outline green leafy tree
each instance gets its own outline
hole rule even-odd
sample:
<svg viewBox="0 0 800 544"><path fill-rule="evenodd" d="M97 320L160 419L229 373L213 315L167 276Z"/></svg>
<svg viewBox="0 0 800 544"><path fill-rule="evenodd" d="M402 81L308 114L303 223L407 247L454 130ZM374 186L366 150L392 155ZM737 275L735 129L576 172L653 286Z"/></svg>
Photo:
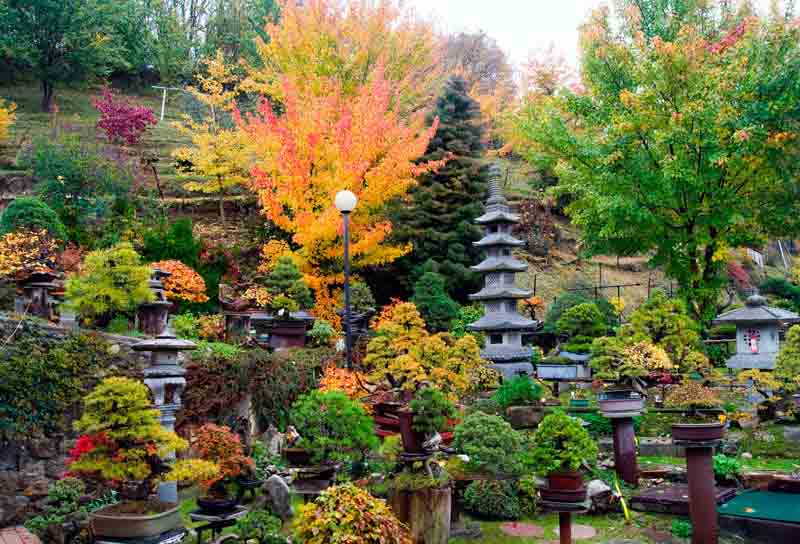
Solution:
<svg viewBox="0 0 800 544"><path fill-rule="evenodd" d="M301 273L294 262L291 257L286 256L280 258L266 280L266 286L268 291L274 296L284 296L289 298L298 304L301 309L306 309L313 306L313 297L311 291L305 282Z"/></svg>
<svg viewBox="0 0 800 544"><path fill-rule="evenodd" d="M578 305L588 303L594 303L605 317L607 323L613 323L616 319L616 313L613 307L606 299L602 298L593 299L580 292L567 292L557 297L549 307L545 317L544 331L551 333L557 333L557 322L567 310Z"/></svg>
<svg viewBox="0 0 800 544"><path fill-rule="evenodd" d="M795 325L788 330L784 341L776 360L776 366L774 372L774 377L779 381L787 392L795 392L800 390L800 326Z"/></svg>
<svg viewBox="0 0 800 544"><path fill-rule="evenodd" d="M443 275L433 272L425 272L414 285L414 294L411 300L417 307L431 332L441 332L449 330L453 320L458 316L459 305L448 296Z"/></svg>
<svg viewBox="0 0 800 544"><path fill-rule="evenodd" d="M455 77L448 81L429 119L439 118L439 126L421 162L448 160L438 171L420 177L418 184L410 192L409 202L398 202L392 212L393 236L397 241L413 244L413 252L397 262L407 289L414 278L424 273L423 266L430 260L438 264L438 271L448 278L448 290L456 299L464 301L469 293L477 288L478 276L468 268L480 261L481 252L472 244L481 238L481 231L473 222L482 212L482 202L488 187L487 168L480 162L485 152L483 141L484 135L479 104L470 95L463 78Z"/></svg>
<svg viewBox="0 0 800 544"><path fill-rule="evenodd" d="M42 92L41 110L48 113L51 109L56 85L63 82L73 82L95 75L107 75L114 66L124 65L122 50L116 40L114 24L122 3L114 0L5 0L0 11L0 35L5 36L6 45L17 62L28 66L31 74L39 80Z"/></svg>
<svg viewBox="0 0 800 544"><path fill-rule="evenodd" d="M677 283L693 317L707 323L715 314L720 291L725 284L726 257L728 249L760 244L766 237L797 233L800 201L794 197L799 163L795 160L800 114L794 105L800 100L800 30L790 17L779 15L766 19L739 17L722 8L730 2L686 2L675 31L648 30L659 2L638 2L654 8L643 11L635 7L620 12L620 28L615 28L608 10L598 10L581 30L583 89L563 90L553 96L531 98L515 115L516 136L531 145L527 158L543 166L555 166L561 190L575 198L566 210L580 230L587 253L626 255L650 253L652 265L662 266Z"/></svg>
<svg viewBox="0 0 800 544"><path fill-rule="evenodd" d="M499 416L486 414L481 412L475 412L466 417L455 429L453 446L460 452L470 457L469 466L474 469L488 471L494 473L518 473L522 468L519 457L522 440L519 432L513 429L509 423Z"/></svg>
<svg viewBox="0 0 800 544"><path fill-rule="evenodd" d="M556 324L556 330L558 334L567 336L570 342L564 346L566 351L584 353L590 350L593 339L604 335L608 330L608 323L603 315L594 303L583 303L566 310Z"/></svg>
<svg viewBox="0 0 800 544"><path fill-rule="evenodd" d="M277 0L220 0L214 17L209 21L204 48L207 54L213 54L219 50L223 51L226 59L234 63L244 60L252 65L260 66L263 61L258 53L256 42L256 37L265 42L270 41L266 29L266 22L278 20L280 10Z"/></svg>
<svg viewBox="0 0 800 544"><path fill-rule="evenodd" d="M100 326L107 324L116 313L132 313L140 304L154 300L154 295L148 284L152 270L141 259L130 243L122 243L109 249L93 251L87 255L80 273L69 278L66 283L66 292L67 306L75 310L82 319Z"/></svg>
<svg viewBox="0 0 800 544"><path fill-rule="evenodd" d="M0 216L0 236L20 229L39 230L46 230L49 235L58 240L66 240L66 234L64 226L55 211L40 199L32 197L19 197L12 201L6 208Z"/></svg>

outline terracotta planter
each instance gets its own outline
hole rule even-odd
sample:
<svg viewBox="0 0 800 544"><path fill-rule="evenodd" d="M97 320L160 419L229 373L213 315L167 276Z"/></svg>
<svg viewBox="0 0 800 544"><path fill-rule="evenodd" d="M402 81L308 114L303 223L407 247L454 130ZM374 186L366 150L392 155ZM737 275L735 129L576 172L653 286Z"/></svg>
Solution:
<svg viewBox="0 0 800 544"><path fill-rule="evenodd" d="M720 440L724 437L726 427L724 423L710 423L690 424L672 424L672 437L674 441L682 441L702 443L703 442L710 442Z"/></svg>
<svg viewBox="0 0 800 544"><path fill-rule="evenodd" d="M182 527L182 521L178 504L165 503L166 509L162 512L150 515L116 513L120 505L110 505L88 515L92 532L95 537L141 539L153 537Z"/></svg>
<svg viewBox="0 0 800 544"><path fill-rule="evenodd" d="M548 488L552 490L560 490L565 491L577 490L582 487L583 479L581 473L574 471L564 471L549 474L547 478Z"/></svg>
<svg viewBox="0 0 800 544"><path fill-rule="evenodd" d="M423 445L425 438L424 434L414 431L412 426L414 413L409 410L399 411L398 415L400 426L400 432L405 452L412 454L419 454L424 453Z"/></svg>
<svg viewBox="0 0 800 544"><path fill-rule="evenodd" d="M311 452L302 448L285 448L281 451L284 457L291 466L305 466L310 465L312 456Z"/></svg>
<svg viewBox="0 0 800 544"><path fill-rule="evenodd" d="M618 391L609 391L601 393L598 397L598 407L604 416L611 419L615 418L632 417L640 415L644 409L645 403L645 398L637 392L628 390L620 390Z"/></svg>
<svg viewBox="0 0 800 544"><path fill-rule="evenodd" d="M207 515L218 516L224 515L235 511L237 506L237 500L233 498L218 499L205 497L207 498L197 498L197 504L200 510Z"/></svg>

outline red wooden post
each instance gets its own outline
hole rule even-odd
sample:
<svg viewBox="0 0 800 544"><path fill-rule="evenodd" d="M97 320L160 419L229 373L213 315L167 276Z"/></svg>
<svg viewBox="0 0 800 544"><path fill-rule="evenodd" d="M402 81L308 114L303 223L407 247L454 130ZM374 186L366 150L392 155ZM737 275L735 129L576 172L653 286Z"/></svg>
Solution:
<svg viewBox="0 0 800 544"><path fill-rule="evenodd" d="M629 417L612 418L614 452L615 460L615 469L620 478L626 482L634 486L638 486L638 469L635 445L635 437L633 419Z"/></svg>
<svg viewBox="0 0 800 544"><path fill-rule="evenodd" d="M710 447L693 447L687 446L686 451L689 492L689 507L693 530L692 537L692 544L716 544L718 540L718 523L714 473L712 454L714 450Z"/></svg>
<svg viewBox="0 0 800 544"><path fill-rule="evenodd" d="M571 525L571 512L559 512L559 530L560 544L572 544Z"/></svg>

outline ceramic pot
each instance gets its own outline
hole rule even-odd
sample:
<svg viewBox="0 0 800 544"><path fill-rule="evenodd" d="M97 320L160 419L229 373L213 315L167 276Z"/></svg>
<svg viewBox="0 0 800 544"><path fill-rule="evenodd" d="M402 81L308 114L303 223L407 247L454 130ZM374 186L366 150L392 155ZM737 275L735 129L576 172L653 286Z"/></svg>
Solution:
<svg viewBox="0 0 800 544"><path fill-rule="evenodd" d="M606 391L598 395L598 406L603 415L607 418L635 417L641 414L644 409L645 403L645 398L640 394L631 390L618 390L616 391Z"/></svg>
<svg viewBox="0 0 800 544"><path fill-rule="evenodd" d="M92 533L96 537L142 539L153 537L182 527L182 521L178 504L166 503L168 507L160 513L148 515L144 514L127 514L117 513L118 505L110 505L88 515Z"/></svg>
<svg viewBox="0 0 800 544"><path fill-rule="evenodd" d="M221 516L235 511L237 506L237 500L234 498L216 499L215 498L197 498L197 504L199 508L203 513L214 516Z"/></svg>
<svg viewBox="0 0 800 544"><path fill-rule="evenodd" d="M576 490L581 488L583 481L582 476L579 472L573 471L563 471L549 474L547 478L548 484L548 488L552 490Z"/></svg>
<svg viewBox="0 0 800 544"><path fill-rule="evenodd" d="M412 426L414 413L408 410L399 411L398 415L400 426L400 432L405 452L412 454L419 454L424 453L423 444L425 439L424 434L414 431Z"/></svg>
<svg viewBox="0 0 800 544"><path fill-rule="evenodd" d="M672 438L676 441L701 442L707 442L721 440L724 436L726 427L724 423L714 422L713 423L685 424L672 424Z"/></svg>

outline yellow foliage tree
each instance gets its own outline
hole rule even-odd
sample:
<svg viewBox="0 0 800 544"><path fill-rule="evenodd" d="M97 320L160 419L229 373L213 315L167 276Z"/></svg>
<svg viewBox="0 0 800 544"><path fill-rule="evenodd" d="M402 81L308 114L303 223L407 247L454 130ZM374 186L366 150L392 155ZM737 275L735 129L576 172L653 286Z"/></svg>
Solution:
<svg viewBox="0 0 800 544"><path fill-rule="evenodd" d="M207 74L198 76L199 86L187 89L199 101L209 107L209 115L202 121L196 121L187 116L176 127L191 138L193 146L180 148L172 153L178 164L178 174L185 178L194 178L183 185L186 190L218 195L220 221L225 222L224 202L226 193L233 187L245 184L249 179L248 172L252 157L250 148L241 131L223 127L223 116L235 108L235 99L238 93L238 80L231 67L225 64L222 52L217 52L216 56L203 60Z"/></svg>
<svg viewBox="0 0 800 544"><path fill-rule="evenodd" d="M58 252L58 244L45 230L37 231L19 230L0 237L0 278L11 279L24 279L35 272L52 271L57 268Z"/></svg>
<svg viewBox="0 0 800 544"><path fill-rule="evenodd" d="M16 118L16 105L13 103L7 103L0 99L0 141L1 141L8 137L9 128L14 122Z"/></svg>
<svg viewBox="0 0 800 544"><path fill-rule="evenodd" d="M334 0L309 0L301 4L293 0L280 0L280 21L267 23L268 41L256 38L256 45L261 62L259 67L249 67L244 84L246 89L283 101L286 97L283 81L287 78L304 93L326 96L334 85L346 96L356 96L379 64L385 67L386 78L396 84L403 111L415 111L430 103L442 82L441 56L443 44L430 23L420 20L412 10L405 9L394 0L355 0L345 3Z"/></svg>

